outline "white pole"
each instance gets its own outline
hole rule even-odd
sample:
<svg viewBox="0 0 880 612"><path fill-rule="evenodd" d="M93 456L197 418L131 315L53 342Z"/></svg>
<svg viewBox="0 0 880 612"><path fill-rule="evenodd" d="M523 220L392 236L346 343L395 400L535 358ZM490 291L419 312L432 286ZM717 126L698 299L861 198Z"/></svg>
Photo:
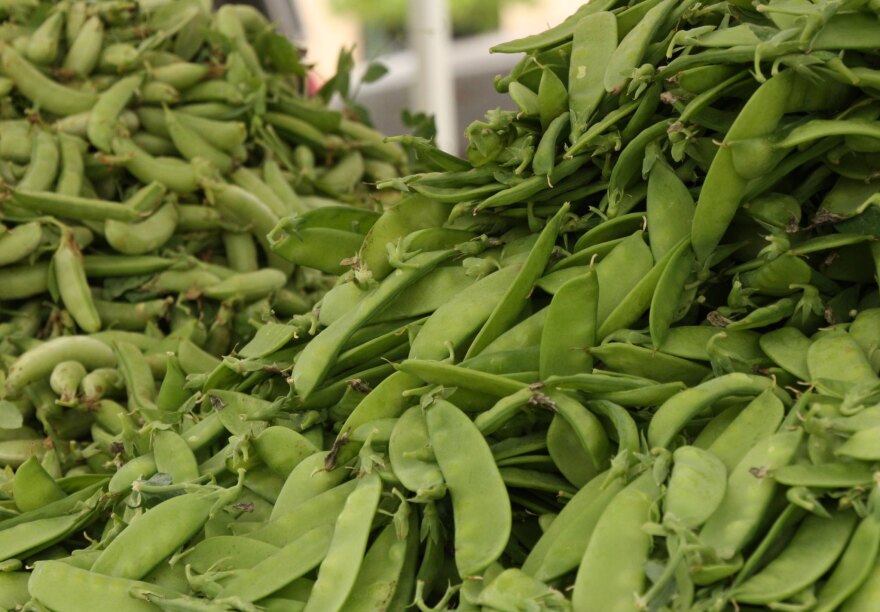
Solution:
<svg viewBox="0 0 880 612"><path fill-rule="evenodd" d="M451 54L451 18L447 0L409 0L409 44L416 58L416 71L411 94L412 109L434 115L437 129L437 145L446 152L458 153L458 132L456 110L454 75Z"/></svg>

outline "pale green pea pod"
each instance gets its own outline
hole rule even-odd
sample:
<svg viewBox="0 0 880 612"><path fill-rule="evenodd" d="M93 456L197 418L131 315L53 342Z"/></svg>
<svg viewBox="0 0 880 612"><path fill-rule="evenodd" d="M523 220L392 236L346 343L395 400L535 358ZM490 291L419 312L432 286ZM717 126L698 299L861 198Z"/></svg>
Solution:
<svg viewBox="0 0 880 612"><path fill-rule="evenodd" d="M154 80L167 83L179 91L183 91L199 82L208 76L210 72L210 66L198 63L184 62L176 62L162 66L154 67L149 70L150 77Z"/></svg>
<svg viewBox="0 0 880 612"><path fill-rule="evenodd" d="M221 300L236 299L244 301L250 301L280 289L287 283L287 277L283 272L272 269L265 269L256 271L237 274L206 288L203 293L207 297Z"/></svg>
<svg viewBox="0 0 880 612"><path fill-rule="evenodd" d="M178 218L177 207L172 201L163 205L155 212L144 220L137 223L127 223L110 219L105 222L105 239L116 251L129 255L141 255L158 249L168 241L176 230Z"/></svg>
<svg viewBox="0 0 880 612"><path fill-rule="evenodd" d="M136 91L141 85L143 81L142 75L136 75L122 79L100 95L97 102L91 111L87 131L88 138L92 144L102 151L109 153L112 149L112 144L116 130L116 126L119 116L126 107Z"/></svg>
<svg viewBox="0 0 880 612"><path fill-rule="evenodd" d="M780 400L774 395L772 390L768 390L760 394L744 408L740 409L738 413L727 426L708 446L708 450L718 457L729 471L733 470L748 450L760 440L776 432L784 417L785 408Z"/></svg>
<svg viewBox="0 0 880 612"><path fill-rule="evenodd" d="M82 190L85 167L83 156L87 144L79 138L63 132L58 132L61 162L61 169L55 191L63 195L74 196L79 196Z"/></svg>
<svg viewBox="0 0 880 612"><path fill-rule="evenodd" d="M727 471L723 463L712 453L692 446L682 446L673 452L673 467L664 501L664 512L673 516L688 528L694 529L702 525L717 508L723 499L727 482Z"/></svg>
<svg viewBox="0 0 880 612"><path fill-rule="evenodd" d="M84 139L88 136L87 132L89 123L91 119L91 111L86 111L58 119L54 125L56 131L61 132ZM118 118L120 126L129 132L136 132L140 126L140 122L137 114L130 110L125 109L121 112Z"/></svg>
<svg viewBox="0 0 880 612"><path fill-rule="evenodd" d="M79 361L65 361L56 365L53 369L49 379L49 382L52 389L59 397L61 403L71 403L75 398L81 382L87 373L86 369Z"/></svg>
<svg viewBox="0 0 880 612"><path fill-rule="evenodd" d="M104 27L102 20L97 16L92 16L81 27L72 42L63 63L63 68L81 77L86 77L96 68L103 47Z"/></svg>
<svg viewBox="0 0 880 612"><path fill-rule="evenodd" d="M60 154L56 137L45 130L39 130L33 135L31 161L25 174L17 185L17 189L26 190L42 191L50 189L54 184L59 168Z"/></svg>
<svg viewBox="0 0 880 612"><path fill-rule="evenodd" d="M288 206L274 190L259 177L258 173L251 169L242 167L236 170L231 176L233 180L238 186L252 194L274 212L279 218L288 214Z"/></svg>
<svg viewBox="0 0 880 612"><path fill-rule="evenodd" d="M13 120L2 122L2 138L0 138L0 158L18 163L29 163L32 152L32 127L30 123L26 121Z"/></svg>
<svg viewBox="0 0 880 612"><path fill-rule="evenodd" d="M177 193L184 194L196 191L199 187L196 174L192 165L179 159L162 157L153 157L138 147L129 139L115 138L113 142L113 149L115 154L120 156L122 165L132 174L144 183L156 181L165 185L168 189Z"/></svg>
<svg viewBox="0 0 880 612"><path fill-rule="evenodd" d="M71 231L65 227L58 247L53 257L54 272L59 294L66 308L77 323L85 332L92 333L99 331L102 324L100 316L97 312L85 272L82 255Z"/></svg>
<svg viewBox="0 0 880 612"><path fill-rule="evenodd" d="M123 382L116 368L97 368L86 374L80 382L80 386L82 393L82 401L88 404L106 397L118 397L120 392L124 387Z"/></svg>
<svg viewBox="0 0 880 612"><path fill-rule="evenodd" d="M42 467L39 461L34 455L17 468L12 485L12 494L18 509L24 513L41 508L47 505L64 498L66 494L47 471Z"/></svg>
<svg viewBox="0 0 880 612"><path fill-rule="evenodd" d="M811 380L825 393L841 397L852 385L876 383L878 377L861 346L850 334L841 330L833 330L821 333L814 338L807 351L807 365Z"/></svg>
<svg viewBox="0 0 880 612"><path fill-rule="evenodd" d="M348 469L343 465L330 470L325 470L325 462L327 458L327 452L321 451L314 454L298 463L292 470L288 476L273 509L271 520L277 519L286 513L293 512L298 506L314 497L332 489L345 480Z"/></svg>
<svg viewBox="0 0 880 612"><path fill-rule="evenodd" d="M38 64L50 64L55 61L58 51L61 31L65 23L64 11L58 10L50 15L34 32L30 38L26 51L28 59Z"/></svg>
<svg viewBox="0 0 880 612"><path fill-rule="evenodd" d="M111 367L116 365L116 359L111 349L99 341L85 336L63 336L46 342L26 352L17 359L7 370L6 383L7 390L14 393L20 390L33 381L48 377L56 365L72 355L76 355L78 360L88 369L103 367Z"/></svg>
<svg viewBox="0 0 880 612"><path fill-rule="evenodd" d="M169 134L174 145L185 159L191 160L197 157L201 157L212 163L221 173L226 174L231 171L233 164L232 158L224 152L215 147L197 132L178 120L176 114L166 108L165 116Z"/></svg>
<svg viewBox="0 0 880 612"><path fill-rule="evenodd" d="M0 235L0 267L22 260L32 254L40 244L42 237L42 228L40 222L29 222L17 226Z"/></svg>
<svg viewBox="0 0 880 612"><path fill-rule="evenodd" d="M148 81L140 90L140 98L142 103L147 104L156 104L158 105L169 104L173 105L179 103L181 96L177 90L169 84L158 81Z"/></svg>
<svg viewBox="0 0 880 612"><path fill-rule="evenodd" d="M178 434L171 430L161 430L156 432L152 440L152 449L158 472L172 475L172 483L181 483L199 479L198 463L195 456L185 440Z"/></svg>
<svg viewBox="0 0 880 612"><path fill-rule="evenodd" d="M0 68L4 75L12 79L21 93L45 110L56 115L65 116L88 110L93 106L96 100L96 95L90 92L77 90L57 83L45 76L9 45L3 45L0 49Z"/></svg>

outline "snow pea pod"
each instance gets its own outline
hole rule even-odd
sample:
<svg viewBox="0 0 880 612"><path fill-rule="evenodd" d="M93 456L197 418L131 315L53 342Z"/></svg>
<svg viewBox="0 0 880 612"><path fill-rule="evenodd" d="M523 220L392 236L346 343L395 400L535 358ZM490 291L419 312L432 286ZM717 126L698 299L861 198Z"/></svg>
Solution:
<svg viewBox="0 0 880 612"><path fill-rule="evenodd" d="M77 90L57 83L44 75L26 59L19 54L13 47L3 44L0 48L0 69L8 77L14 81L18 90L41 108L56 115L63 116L71 115L90 110L98 99L94 93L84 90Z"/></svg>
<svg viewBox="0 0 880 612"><path fill-rule="evenodd" d="M454 405L443 400L435 400L426 411L428 433L436 458L452 499L455 528L455 561L460 575L469 576L478 574L501 555L510 535L512 520L510 503L505 486L485 439L469 418Z"/></svg>

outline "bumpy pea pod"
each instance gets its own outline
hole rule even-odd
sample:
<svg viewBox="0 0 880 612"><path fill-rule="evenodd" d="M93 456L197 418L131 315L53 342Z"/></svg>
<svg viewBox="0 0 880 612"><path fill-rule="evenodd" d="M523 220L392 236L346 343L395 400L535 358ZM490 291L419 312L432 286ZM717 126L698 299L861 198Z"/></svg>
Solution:
<svg viewBox="0 0 880 612"><path fill-rule="evenodd" d="M67 310L82 329L90 333L98 332L101 328L101 318L95 306L83 265L83 258L75 239L72 231L65 227L62 231L61 239L53 257L52 263L59 295Z"/></svg>
<svg viewBox="0 0 880 612"><path fill-rule="evenodd" d="M501 335L518 317L533 286L542 274L552 253L556 239L569 206L566 204L551 218L539 236L516 278L479 332L467 351L465 358L473 357L483 351L490 343Z"/></svg>
<svg viewBox="0 0 880 612"><path fill-rule="evenodd" d="M61 163L61 169L55 191L60 194L70 196L79 196L82 190L85 168L83 153L87 146L85 142L78 137L59 131L58 135Z"/></svg>
<svg viewBox="0 0 880 612"><path fill-rule="evenodd" d="M395 425L388 443L388 454L393 472L405 487L417 495L417 500L443 497L446 492L446 486L442 474L431 453L430 442L425 418L420 406L413 406L402 414Z"/></svg>
<svg viewBox="0 0 880 612"><path fill-rule="evenodd" d="M116 251L129 255L140 255L157 250L169 240L176 230L179 216L176 205L171 201L162 206L146 219L137 223L127 223L110 219L105 222L105 239Z"/></svg>
<svg viewBox="0 0 880 612"><path fill-rule="evenodd" d="M209 161L223 174L229 173L233 166L233 160L228 154L218 149L195 130L189 127L183 122L179 121L175 113L166 108L165 112L166 122L171 139L177 149L185 159L190 160L200 157Z"/></svg>
<svg viewBox="0 0 880 612"><path fill-rule="evenodd" d="M68 41L70 46L62 65L63 69L71 72L81 77L87 77L97 65L103 45L104 31L103 21L96 15L87 19L82 25L74 38Z"/></svg>
<svg viewBox="0 0 880 612"><path fill-rule="evenodd" d="M478 574L501 556L510 535L512 520L511 507L506 488L487 443L471 420L454 405L443 400L435 400L426 410L428 433L436 459L447 485L452 501L455 526L455 554L456 566L461 576L470 576Z"/></svg>
<svg viewBox="0 0 880 612"><path fill-rule="evenodd" d="M364 475L347 500L336 522L332 538L326 555L318 570L318 576L305 608L307 612L326 612L341 610L349 593L353 587L365 553L371 525L378 506L382 489L382 482L377 473Z"/></svg>
<svg viewBox="0 0 880 612"><path fill-rule="evenodd" d="M10 46L4 43L0 48L0 70L8 77L14 81L18 90L42 109L56 115L66 116L90 110L94 105L97 99L95 94L87 90L78 90L59 84L48 78Z"/></svg>
<svg viewBox="0 0 880 612"><path fill-rule="evenodd" d="M650 520L653 506L660 492L652 473L648 471L644 473L615 496L605 509L598 521L585 551L576 577L572 599L574 610L618 610L637 609L636 598L643 591L645 578L643 566L648 557L651 536L642 529L642 525ZM625 549L629 554L620 554Z"/></svg>

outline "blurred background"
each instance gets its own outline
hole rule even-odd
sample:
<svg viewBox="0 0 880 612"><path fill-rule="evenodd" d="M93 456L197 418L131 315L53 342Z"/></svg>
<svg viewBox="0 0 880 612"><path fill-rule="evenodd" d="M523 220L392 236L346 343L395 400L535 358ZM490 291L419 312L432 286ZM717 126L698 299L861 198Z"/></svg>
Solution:
<svg viewBox="0 0 880 612"><path fill-rule="evenodd" d="M491 85L494 75L507 73L520 56L488 53L494 44L547 29L571 14L584 0L248 0L248 4L254 5L279 24L281 30L306 52L306 61L313 65L318 79L327 79L335 75L340 49L351 49L354 61L354 97L365 107L377 128L390 135L411 131L401 118L404 109L435 116L438 144L449 152L462 153L464 128L493 107L511 108L509 97L498 94Z"/></svg>

